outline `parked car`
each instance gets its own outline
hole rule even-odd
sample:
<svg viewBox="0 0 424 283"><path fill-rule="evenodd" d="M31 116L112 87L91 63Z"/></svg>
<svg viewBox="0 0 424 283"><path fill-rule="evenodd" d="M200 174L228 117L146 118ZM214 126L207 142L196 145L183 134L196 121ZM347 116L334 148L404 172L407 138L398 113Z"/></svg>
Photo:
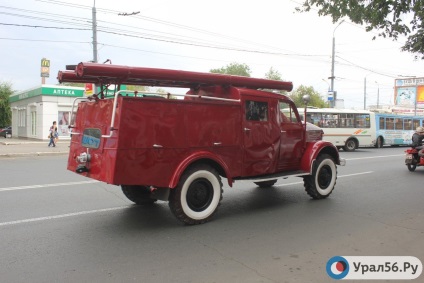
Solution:
<svg viewBox="0 0 424 283"><path fill-rule="evenodd" d="M0 131L0 137L9 138L13 137L12 136L12 127L10 126L8 127L2 128Z"/></svg>

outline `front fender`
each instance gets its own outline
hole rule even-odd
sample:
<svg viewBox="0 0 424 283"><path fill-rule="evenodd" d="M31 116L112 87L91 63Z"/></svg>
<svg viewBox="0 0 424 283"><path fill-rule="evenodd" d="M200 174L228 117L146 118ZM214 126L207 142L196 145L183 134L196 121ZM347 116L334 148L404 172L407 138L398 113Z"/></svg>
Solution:
<svg viewBox="0 0 424 283"><path fill-rule="evenodd" d="M197 152L193 153L182 160L174 171L170 180L169 184L169 188L175 188L177 185L183 173L187 168L189 166L194 163L199 162L203 162L211 164L215 167L218 171L224 174L228 181L229 186L232 188L233 180L228 167L226 163L218 156L208 151ZM216 167L221 167L217 169Z"/></svg>
<svg viewBox="0 0 424 283"><path fill-rule="evenodd" d="M320 153L324 153L329 155L333 157L336 164L344 166L345 160L340 158L337 148L331 143L326 141L319 141L311 143L306 143L306 147L301 162L301 170L307 172L312 172L312 166L314 161Z"/></svg>

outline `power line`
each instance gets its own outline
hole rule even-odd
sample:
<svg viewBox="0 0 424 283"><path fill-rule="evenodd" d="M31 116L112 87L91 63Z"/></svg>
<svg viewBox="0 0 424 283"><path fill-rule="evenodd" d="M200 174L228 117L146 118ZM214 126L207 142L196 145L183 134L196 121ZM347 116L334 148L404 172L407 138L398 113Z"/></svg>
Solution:
<svg viewBox="0 0 424 283"><path fill-rule="evenodd" d="M91 42L77 41L58 40L47 40L31 39L13 38L4 38L0 37L0 40L4 40L19 41L37 42L49 42L62 43L76 43L87 44L87 43L91 44Z"/></svg>
<svg viewBox="0 0 424 283"><path fill-rule="evenodd" d="M143 36L116 32L105 30L98 28L98 32L100 32L117 35L129 37L140 38L150 40L160 41L164 42L171 43L200 47L210 48L217 49L235 51L253 53L272 55L287 56L312 57L321 57L325 55L302 54L273 52L258 50L234 48L216 45L209 45L197 43L187 42L178 41L178 39L171 39L155 38L151 36ZM74 28L58 27L48 26L32 25L14 24L0 23L0 25L16 26L20 27L43 28L47 29L70 30L83 30L87 31L92 29L84 28Z"/></svg>
<svg viewBox="0 0 424 283"><path fill-rule="evenodd" d="M0 23L0 25L13 26L23 27L40 28L49 29L66 30L86 30L84 31L90 30L91 32L91 28L75 28L59 27L45 26L35 25L17 24Z"/></svg>

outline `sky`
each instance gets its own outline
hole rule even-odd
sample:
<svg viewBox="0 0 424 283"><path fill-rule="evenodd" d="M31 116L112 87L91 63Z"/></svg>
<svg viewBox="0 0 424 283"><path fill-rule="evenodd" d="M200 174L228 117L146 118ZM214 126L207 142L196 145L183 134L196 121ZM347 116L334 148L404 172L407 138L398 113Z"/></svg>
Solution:
<svg viewBox="0 0 424 283"><path fill-rule="evenodd" d="M335 40L334 73L334 89L346 108L364 109L364 91L367 108L372 105L389 105L394 103L394 79L408 77L424 77L424 61L415 59L415 55L399 50L407 37L400 37L397 42L387 38L372 39L378 32L366 32L365 27L351 23L347 18L341 23L332 23L331 17L319 17L316 10L306 13L295 12L295 8L300 6L302 0L264 0L260 1L222 0L209 1L181 0L122 0L116 1L101 0L0 0L0 49L2 56L0 63L0 82L10 82L14 90L21 91L41 86L40 68L41 58L50 59L50 76L46 80L46 84L57 84L57 71L65 70L65 66L93 60L92 7L96 6L98 62L102 63L108 59L114 64L133 66L208 72L212 69L224 67L233 62L245 64L250 68L252 77L264 78L271 67L279 72L283 80L292 81L295 89L301 85L311 86L326 99L331 82L332 49L333 35Z"/></svg>

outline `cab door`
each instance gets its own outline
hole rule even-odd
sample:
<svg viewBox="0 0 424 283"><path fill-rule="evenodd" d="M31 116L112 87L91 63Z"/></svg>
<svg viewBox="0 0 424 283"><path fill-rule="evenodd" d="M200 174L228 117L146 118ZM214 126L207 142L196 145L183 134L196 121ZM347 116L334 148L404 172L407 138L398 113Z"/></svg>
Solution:
<svg viewBox="0 0 424 283"><path fill-rule="evenodd" d="M302 122L301 121L299 115L296 115L295 106L292 101L279 100L279 117L280 137L281 141L279 151L279 156L278 160L277 171L299 170L303 151L303 141L305 133Z"/></svg>
<svg viewBox="0 0 424 283"><path fill-rule="evenodd" d="M243 114L244 115L242 125L244 150L243 151L243 175L246 176L260 175L274 173L277 165L278 155L280 144L280 134L278 122L276 116L278 106L276 101L271 99L245 96L242 102Z"/></svg>

